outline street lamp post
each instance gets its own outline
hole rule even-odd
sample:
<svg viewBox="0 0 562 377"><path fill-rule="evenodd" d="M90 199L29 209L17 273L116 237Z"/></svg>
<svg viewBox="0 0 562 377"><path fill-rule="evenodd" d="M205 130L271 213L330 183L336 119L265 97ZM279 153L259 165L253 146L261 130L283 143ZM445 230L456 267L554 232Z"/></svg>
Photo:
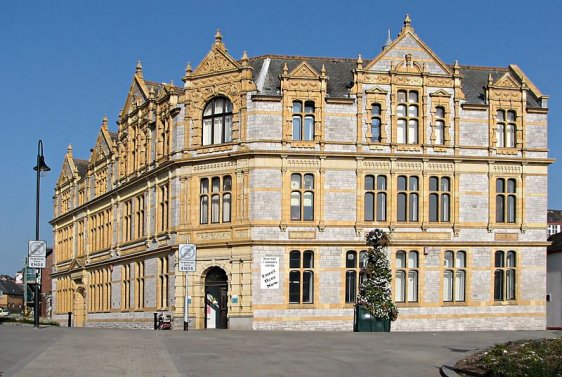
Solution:
<svg viewBox="0 0 562 377"><path fill-rule="evenodd" d="M36 172L36 229L35 240L39 242L39 235L40 191L40 184L41 172L47 172L51 170L46 164L44 160L43 149L43 144L41 138L38 142L37 165L33 168ZM40 269L35 269L36 275L36 282L34 292L34 327L39 329L39 304L40 286L39 275Z"/></svg>

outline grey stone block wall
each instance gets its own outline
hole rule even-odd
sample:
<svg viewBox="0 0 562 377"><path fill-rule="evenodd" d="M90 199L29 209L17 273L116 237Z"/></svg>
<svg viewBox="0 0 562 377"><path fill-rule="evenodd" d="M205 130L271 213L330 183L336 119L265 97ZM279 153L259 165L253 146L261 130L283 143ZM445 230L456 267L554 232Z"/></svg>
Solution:
<svg viewBox="0 0 562 377"><path fill-rule="evenodd" d="M250 194L250 219L255 221L264 220L281 220L281 210L282 196L280 192L262 191L252 191Z"/></svg>
<svg viewBox="0 0 562 377"><path fill-rule="evenodd" d="M489 179L487 174L461 174L459 181L459 201L460 205L459 220L462 222L487 222L488 218L488 195Z"/></svg>

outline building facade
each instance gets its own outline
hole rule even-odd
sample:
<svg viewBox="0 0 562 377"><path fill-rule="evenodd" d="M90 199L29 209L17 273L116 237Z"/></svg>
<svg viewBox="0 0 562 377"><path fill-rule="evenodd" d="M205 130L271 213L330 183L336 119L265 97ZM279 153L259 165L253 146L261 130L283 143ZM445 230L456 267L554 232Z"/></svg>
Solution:
<svg viewBox="0 0 562 377"><path fill-rule="evenodd" d="M62 320L72 310L76 326L152 327L153 312L172 314L176 327L181 329L186 305L192 327L203 328L321 330L352 330L354 303L360 282L366 231L377 227L393 233L388 251L394 277L392 290L400 312L392 330L432 330L545 329L547 166L552 162L547 153L547 99L515 64L507 67L478 67L444 63L415 33L408 16L399 34L370 60L269 55L235 60L227 51L218 31L210 51L195 69L187 64L182 86L146 81L139 62L115 132L111 132L105 116L89 160L77 160L69 147L55 191L53 294L54 317ZM196 244L196 271L185 274L177 269L180 244Z"/></svg>

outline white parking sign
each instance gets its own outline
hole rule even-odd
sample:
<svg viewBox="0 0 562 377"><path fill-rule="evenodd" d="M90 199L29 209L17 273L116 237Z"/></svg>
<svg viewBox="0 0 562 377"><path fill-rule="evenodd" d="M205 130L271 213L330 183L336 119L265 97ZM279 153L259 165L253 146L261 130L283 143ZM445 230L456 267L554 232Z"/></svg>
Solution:
<svg viewBox="0 0 562 377"><path fill-rule="evenodd" d="M46 257L47 245L46 241L40 240L34 240L28 242L28 267L33 268L46 268Z"/></svg>
<svg viewBox="0 0 562 377"><path fill-rule="evenodd" d="M179 261L178 266L180 272L196 272L196 245L192 244L179 244Z"/></svg>

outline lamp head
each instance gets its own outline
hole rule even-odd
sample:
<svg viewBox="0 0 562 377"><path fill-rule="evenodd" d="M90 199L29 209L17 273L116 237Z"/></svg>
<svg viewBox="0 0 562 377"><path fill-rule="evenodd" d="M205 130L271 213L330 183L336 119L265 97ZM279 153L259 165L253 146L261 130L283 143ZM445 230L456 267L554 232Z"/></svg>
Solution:
<svg viewBox="0 0 562 377"><path fill-rule="evenodd" d="M47 172L51 170L46 164L44 160L44 156L43 155L39 155L41 156L38 156L38 165L33 168L33 170L43 172Z"/></svg>

